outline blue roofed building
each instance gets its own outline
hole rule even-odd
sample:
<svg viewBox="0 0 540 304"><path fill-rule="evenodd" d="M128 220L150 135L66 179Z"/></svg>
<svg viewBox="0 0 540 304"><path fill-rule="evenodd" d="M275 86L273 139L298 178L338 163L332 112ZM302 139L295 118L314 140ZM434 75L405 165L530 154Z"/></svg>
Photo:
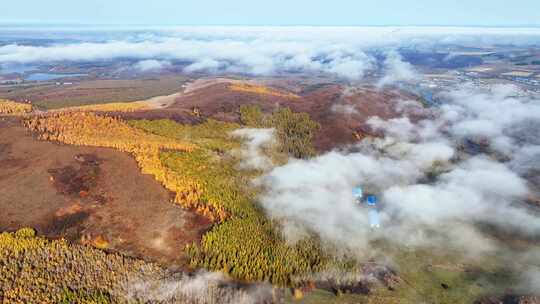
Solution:
<svg viewBox="0 0 540 304"><path fill-rule="evenodd" d="M370 209L368 212L368 217L369 223L371 228L380 228L380 220L379 213L377 209Z"/></svg>
<svg viewBox="0 0 540 304"><path fill-rule="evenodd" d="M366 198L366 204L369 206L376 206L378 201L377 196L373 195L368 195Z"/></svg>
<svg viewBox="0 0 540 304"><path fill-rule="evenodd" d="M364 194L363 188L361 186L357 186L352 189L352 193L353 197L357 203L364 206L368 208L368 218L369 224L371 228L380 228L380 220L378 208L378 196L371 194Z"/></svg>
<svg viewBox="0 0 540 304"><path fill-rule="evenodd" d="M363 191L362 187L354 187L352 191L353 196L357 203L361 203L363 198Z"/></svg>

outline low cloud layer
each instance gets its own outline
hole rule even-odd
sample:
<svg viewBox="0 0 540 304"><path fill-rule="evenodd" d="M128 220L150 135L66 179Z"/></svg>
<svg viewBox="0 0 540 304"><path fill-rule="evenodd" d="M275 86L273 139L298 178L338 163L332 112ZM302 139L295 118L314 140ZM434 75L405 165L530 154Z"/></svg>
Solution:
<svg viewBox="0 0 540 304"><path fill-rule="evenodd" d="M487 90L479 90L468 85L458 90L446 93L447 101L442 107L432 109L432 118L413 122L407 117L385 120L375 117L368 120L372 129L382 131L386 136L382 138L369 138L343 150L338 150L307 160L292 160L286 165L275 168L256 181L267 189L260 199L261 203L271 217L281 223L284 237L294 242L310 233L316 233L329 247L346 248L358 254L370 254L370 240L383 239L400 245L416 247L436 247L446 249L459 250L474 258L498 249L498 243L482 229L488 224L492 231L511 232L528 239L540 236L540 217L523 204L530 192L526 174L530 155L537 155L537 136L528 136L536 129L519 129L524 120L531 124L540 122L540 101L524 96L514 87L497 86ZM365 192L378 194L381 200L380 208L382 228L375 231L369 228L367 210L354 204L351 188L362 184ZM468 149L467 143L479 149Z"/></svg>
<svg viewBox="0 0 540 304"><path fill-rule="evenodd" d="M135 64L135 69L136 69L143 72L150 71L159 71L169 66L170 66L170 62L166 61L162 61L150 59L151 60L142 60Z"/></svg>
<svg viewBox="0 0 540 304"><path fill-rule="evenodd" d="M127 29L86 28L76 35L73 30L50 29L50 36L59 38L65 37L72 41L75 36L78 42L48 44L42 46L11 44L0 46L0 63L31 63L40 62L108 60L122 58L130 58L143 62L148 60L165 61L179 61L185 64L185 72L241 73L264 75L283 72L310 72L327 73L348 79L359 79L376 67L375 60L369 52L372 48L379 47L394 48L414 46L422 48L442 43L463 43L479 45L494 43L508 43L527 45L540 43L540 35L536 29L473 28L403 27L344 27L340 28L326 27L273 27L261 28L239 27L183 27L179 28ZM386 62L387 74L386 83L402 78L408 79L412 76L407 65L401 61L396 52L390 52ZM38 29L22 30L25 35L43 35ZM17 32L17 28L8 30Z"/></svg>
<svg viewBox="0 0 540 304"><path fill-rule="evenodd" d="M406 81L411 81L415 80L419 78L419 76L416 72L411 64L403 61L403 59L399 53L395 51L388 51L384 63L383 71L384 75L378 83L378 87L382 87L393 84L397 82Z"/></svg>
<svg viewBox="0 0 540 304"><path fill-rule="evenodd" d="M264 284L254 284L248 288L239 288L230 279L226 278L224 274L217 272L206 272L202 271L192 275L180 274L172 275L168 277L129 281L126 286L127 294L125 297L132 301L147 303L183 303L206 304L220 303L227 304L250 304L267 302L272 300L271 286Z"/></svg>
<svg viewBox="0 0 540 304"><path fill-rule="evenodd" d="M264 154L263 149L268 149L274 144L275 140L274 134L276 130L272 129L264 129L246 128L233 131L231 136L243 139L244 148L237 152L241 160L239 167L242 169L248 169L265 170L271 168L272 164L271 159Z"/></svg>

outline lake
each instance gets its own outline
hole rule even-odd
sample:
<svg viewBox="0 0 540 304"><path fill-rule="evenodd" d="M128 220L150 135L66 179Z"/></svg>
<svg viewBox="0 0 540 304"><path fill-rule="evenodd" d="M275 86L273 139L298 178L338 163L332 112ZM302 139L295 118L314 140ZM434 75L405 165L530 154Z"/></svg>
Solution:
<svg viewBox="0 0 540 304"><path fill-rule="evenodd" d="M77 77L86 76L89 74L69 74L49 73L33 73L24 78L27 81L48 81L56 79L72 77Z"/></svg>

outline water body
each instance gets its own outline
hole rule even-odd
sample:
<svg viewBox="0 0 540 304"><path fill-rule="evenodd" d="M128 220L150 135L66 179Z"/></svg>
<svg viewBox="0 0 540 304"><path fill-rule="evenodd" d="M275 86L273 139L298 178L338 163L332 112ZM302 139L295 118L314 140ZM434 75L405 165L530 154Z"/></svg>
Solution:
<svg viewBox="0 0 540 304"><path fill-rule="evenodd" d="M24 80L31 81L48 81L56 79L64 78L77 77L86 76L89 74L68 74L48 73L33 73L24 78L26 79Z"/></svg>

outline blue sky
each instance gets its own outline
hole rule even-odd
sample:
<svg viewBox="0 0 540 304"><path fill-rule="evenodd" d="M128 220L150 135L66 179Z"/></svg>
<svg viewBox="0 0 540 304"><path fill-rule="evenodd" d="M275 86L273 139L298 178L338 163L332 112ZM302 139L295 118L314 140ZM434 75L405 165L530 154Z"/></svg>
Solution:
<svg viewBox="0 0 540 304"><path fill-rule="evenodd" d="M24 23L28 22L45 23L124 24L183 25L469 25L492 26L540 26L540 0L408 0L372 0L368 1L356 0L275 0L268 1L244 0L198 0L194 1L178 0L87 0L80 1L71 0L1 0L0 23L11 22Z"/></svg>

